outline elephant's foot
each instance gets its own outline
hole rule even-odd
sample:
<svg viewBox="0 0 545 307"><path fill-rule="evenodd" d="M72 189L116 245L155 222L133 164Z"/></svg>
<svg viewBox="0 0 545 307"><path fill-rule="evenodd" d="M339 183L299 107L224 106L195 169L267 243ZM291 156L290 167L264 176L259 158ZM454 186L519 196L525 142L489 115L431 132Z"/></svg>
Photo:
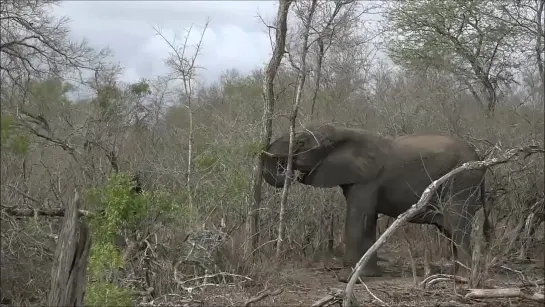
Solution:
<svg viewBox="0 0 545 307"><path fill-rule="evenodd" d="M368 266L364 268L360 274L360 277L378 277L382 276L383 271L381 267L377 265L373 265L375 266ZM351 276L350 276L352 272L352 268L347 268L345 267L339 272L338 277L338 281L345 283L348 283L349 280ZM359 278L356 282L356 283L360 283Z"/></svg>

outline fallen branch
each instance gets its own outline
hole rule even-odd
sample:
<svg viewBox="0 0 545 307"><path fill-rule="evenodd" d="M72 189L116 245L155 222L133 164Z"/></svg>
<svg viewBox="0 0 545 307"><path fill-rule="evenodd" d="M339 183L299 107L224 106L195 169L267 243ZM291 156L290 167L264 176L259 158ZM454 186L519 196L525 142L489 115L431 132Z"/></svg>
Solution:
<svg viewBox="0 0 545 307"><path fill-rule="evenodd" d="M65 217L65 209L61 208L45 209L36 209L28 208L22 209L6 208L5 212L11 216L22 217L48 216L51 217ZM86 210L78 210L78 217L91 215L92 213Z"/></svg>
<svg viewBox="0 0 545 307"><path fill-rule="evenodd" d="M218 272L220 273L211 274L207 274L203 276L200 276L196 277L183 281L181 281L182 284L186 284L186 283L203 279L204 280L211 279L209 278L214 278L220 276L224 277L226 276L235 277L239 277L243 279L249 280L251 281L252 279L246 276L235 274L223 272Z"/></svg>
<svg viewBox="0 0 545 307"><path fill-rule="evenodd" d="M463 283L469 283L468 279L465 278L460 276L447 274L436 274L426 277L420 284L420 286L425 289L433 285L442 281L453 281Z"/></svg>
<svg viewBox="0 0 545 307"><path fill-rule="evenodd" d="M247 300L244 305L246 307L250 306L251 304L259 301L265 298L270 296L273 297L278 295L282 293L283 292L283 288L280 288L273 291L272 291L268 289L261 291L255 296L252 297Z"/></svg>
<svg viewBox="0 0 545 307"><path fill-rule="evenodd" d="M540 293L535 292L528 290L523 290L519 288L504 288L500 289L467 289L470 291L464 297L469 299L486 298L518 298L530 300L537 302L545 302L545 295Z"/></svg>
<svg viewBox="0 0 545 307"><path fill-rule="evenodd" d="M499 158L495 158L478 161L467 162L449 172L433 182L425 189L417 203L412 205L408 210L401 214L396 219L367 251L358 262L352 273L348 283L345 289L343 300L343 307L349 307L352 303L353 293L354 287L364 266L368 262L371 257L386 241L397 229L417 214L426 206L436 191L442 184L455 175L466 170L479 169L485 169L496 165L503 164L521 157L525 158L533 154L545 152L543 148L533 145L521 147L508 150Z"/></svg>
<svg viewBox="0 0 545 307"><path fill-rule="evenodd" d="M219 286L222 284L219 284L208 282L209 279L214 277L223 276L240 277L247 280L253 280L246 276L228 273L224 272L220 272L215 274L206 274L203 276L198 276L184 281L179 278L178 273L177 267L175 265L173 275L174 279L179 286L191 296L194 290L204 288L210 286ZM193 281L198 281L199 279L204 281L202 283L191 287L184 284Z"/></svg>
<svg viewBox="0 0 545 307"><path fill-rule="evenodd" d="M342 300L344 293L344 291L340 289L334 288L328 292L328 294L319 300L315 302L310 306L314 307L318 307L325 306L329 304L333 304Z"/></svg>

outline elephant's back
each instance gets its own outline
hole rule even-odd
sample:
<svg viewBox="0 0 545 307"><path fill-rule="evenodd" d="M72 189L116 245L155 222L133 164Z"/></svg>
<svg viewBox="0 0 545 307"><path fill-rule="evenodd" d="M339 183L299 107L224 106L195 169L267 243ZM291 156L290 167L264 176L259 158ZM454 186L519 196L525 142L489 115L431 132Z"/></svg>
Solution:
<svg viewBox="0 0 545 307"><path fill-rule="evenodd" d="M382 196L386 202L401 205L400 210L405 210L405 206L409 206L417 201L424 189L433 181L465 162L479 159L477 152L468 144L461 140L452 137L437 135L411 135L397 138L392 141L392 151L387 168L382 179L381 190ZM483 175L483 170L473 170L460 173L455 176L458 188L462 190L466 187L477 186ZM382 212L386 214L393 214L396 212Z"/></svg>
<svg viewBox="0 0 545 307"><path fill-rule="evenodd" d="M393 146L395 151L402 154L407 158L411 156L417 156L421 157L432 156L439 156L445 159L450 158L455 159L460 163L476 160L479 160L479 156L475 149L466 142L456 137L430 134L420 134L418 135L406 135L393 139Z"/></svg>

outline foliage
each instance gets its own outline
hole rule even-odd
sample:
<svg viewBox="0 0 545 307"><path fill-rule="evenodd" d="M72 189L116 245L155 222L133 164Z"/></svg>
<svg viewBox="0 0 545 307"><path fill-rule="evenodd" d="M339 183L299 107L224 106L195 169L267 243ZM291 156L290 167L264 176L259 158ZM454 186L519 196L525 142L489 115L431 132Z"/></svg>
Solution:
<svg viewBox="0 0 545 307"><path fill-rule="evenodd" d="M488 102L489 109L493 109L496 103L497 87L504 85L510 85L514 80L515 68L519 66L521 58L517 56L515 47L520 36L515 27L504 19L505 13L496 7L496 1L486 0L449 1L439 0L437 1L411 1L395 2L388 15L389 26L392 35L389 40L388 47L392 59L397 63L410 68L417 69L432 67L456 76L469 87L476 97L480 97L480 91L471 88L469 80L477 81L482 91L486 91L484 100Z"/></svg>
<svg viewBox="0 0 545 307"><path fill-rule="evenodd" d="M91 282L88 286L86 295L85 297L86 305L91 306L134 306L132 295L133 294L124 289L120 288L111 282Z"/></svg>
<svg viewBox="0 0 545 307"><path fill-rule="evenodd" d="M136 194L131 190L134 185L130 176L121 172L110 177L106 185L101 188L91 190L89 195L91 203L97 204L95 210L100 213L97 217L92 219L92 223L93 227L97 233L95 239L98 242L106 242L112 240L114 236L118 231L137 227L143 220L146 216L149 198L148 192L144 191L140 194Z"/></svg>
<svg viewBox="0 0 545 307"><path fill-rule="evenodd" d="M0 119L1 123L0 132L1 134L0 139L0 143L2 148L19 155L25 155L29 152L30 146L30 136L28 132L18 129L12 116L7 114L2 114Z"/></svg>
<svg viewBox="0 0 545 307"><path fill-rule="evenodd" d="M98 214L90 218L93 241L88 268L90 283L89 290L86 299L89 305L111 305L114 298L117 305L127 305L127 298L130 294L127 289L119 288L110 281L114 273L123 266L121 251L114 244L114 236L128 230L132 230L140 224L145 217L149 199L148 193L136 194L131 190L133 186L130 176L122 173L113 175L103 187L89 190L88 201L96 205L95 209Z"/></svg>

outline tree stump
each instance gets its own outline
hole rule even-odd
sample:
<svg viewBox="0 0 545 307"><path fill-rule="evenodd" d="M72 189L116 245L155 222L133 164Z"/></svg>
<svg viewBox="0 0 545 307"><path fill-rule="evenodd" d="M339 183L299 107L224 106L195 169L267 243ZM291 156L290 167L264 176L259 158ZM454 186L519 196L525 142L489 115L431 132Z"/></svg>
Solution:
<svg viewBox="0 0 545 307"><path fill-rule="evenodd" d="M67 204L62 226L60 231L52 269L51 289L48 298L48 306L83 306L86 283L86 273L87 263L89 256L91 240L88 226L82 221L78 221L78 211L81 205L80 195L76 191L72 202Z"/></svg>

